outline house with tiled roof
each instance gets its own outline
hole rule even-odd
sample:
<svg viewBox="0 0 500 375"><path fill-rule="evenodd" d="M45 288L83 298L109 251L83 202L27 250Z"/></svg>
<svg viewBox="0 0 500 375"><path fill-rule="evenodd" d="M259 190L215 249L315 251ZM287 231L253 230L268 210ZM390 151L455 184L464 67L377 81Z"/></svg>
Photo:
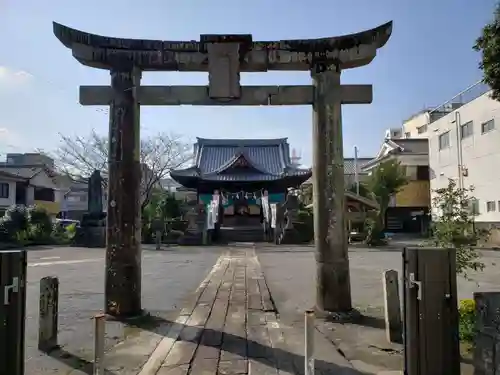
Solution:
<svg viewBox="0 0 500 375"><path fill-rule="evenodd" d="M16 193L18 185L23 186L27 183L27 179L14 174L3 171L0 170L0 211L5 211L5 209L11 206L16 204Z"/></svg>
<svg viewBox="0 0 500 375"><path fill-rule="evenodd" d="M428 140L424 138L385 138L377 155L377 156L362 166L362 170L366 173L368 173L385 161L396 160L404 167L408 182L391 200L390 206L386 214L386 230L393 232L407 232L418 233L424 231L427 225L429 209L431 204L430 191L430 182L429 151Z"/></svg>
<svg viewBox="0 0 500 375"><path fill-rule="evenodd" d="M5 163L0 163L0 208L4 209L14 204L23 205L36 205L44 208L51 214L56 215L60 210L60 199L58 199L58 185L55 179L56 176L51 169L43 165L16 165Z"/></svg>
<svg viewBox="0 0 500 375"><path fill-rule="evenodd" d="M344 158L344 172L345 186L348 190L356 181L356 168L357 170L358 178L360 182L364 181L369 177L369 173L362 168L366 163L370 162L373 158L366 157L356 158ZM313 179L311 177L304 183L305 185L312 184Z"/></svg>
<svg viewBox="0 0 500 375"><path fill-rule="evenodd" d="M51 215L56 215L62 210L62 206L64 202L64 197L68 190L65 181L65 176L59 175L55 170L55 166L54 159L42 153L7 153L5 161L0 162L0 183L4 183L2 190L9 182L9 199L4 198L3 202L0 206L4 208L13 204L24 205L35 205L45 208ZM12 185L12 177L10 181L1 182L5 175L14 176L16 180L14 185ZM0 196L5 195L4 192L0 192Z"/></svg>

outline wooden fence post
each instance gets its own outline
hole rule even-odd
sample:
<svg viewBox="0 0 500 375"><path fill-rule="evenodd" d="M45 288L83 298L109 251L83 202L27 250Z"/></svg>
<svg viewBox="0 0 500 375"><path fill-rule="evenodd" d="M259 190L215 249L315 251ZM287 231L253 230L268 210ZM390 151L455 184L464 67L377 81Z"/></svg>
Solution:
<svg viewBox="0 0 500 375"><path fill-rule="evenodd" d="M454 249L417 247L413 248L405 248L403 254L403 265L405 285L404 290L404 337L405 375L427 375L460 374L460 358L458 328L457 286L456 267L456 253Z"/></svg>
<svg viewBox="0 0 500 375"><path fill-rule="evenodd" d="M25 331L26 309L26 278L27 256L26 251L6 251L0 253L0 375L24 375L25 359L24 360L25 348Z"/></svg>
<svg viewBox="0 0 500 375"><path fill-rule="evenodd" d="M403 330L401 316L401 308L399 292L398 272L395 270L388 270L383 273L383 285L385 309L385 325L387 338L389 342L402 343L403 339Z"/></svg>
<svg viewBox="0 0 500 375"><path fill-rule="evenodd" d="M473 358L474 364L474 375L495 375L500 373L500 292L474 292L476 319L476 335L474 341L474 354Z"/></svg>
<svg viewBox="0 0 500 375"><path fill-rule="evenodd" d="M105 351L105 332L106 314L99 314L94 317L94 354L93 375L104 375L105 373L104 359Z"/></svg>
<svg viewBox="0 0 500 375"><path fill-rule="evenodd" d="M305 336L304 345L304 375L314 375L315 371L314 343L315 339L315 314L313 310L308 310L305 312L304 321L305 326L304 329Z"/></svg>
<svg viewBox="0 0 500 375"><path fill-rule="evenodd" d="M39 351L48 352L58 347L58 316L59 282L57 277L48 276L41 279L40 284L39 313L39 324L38 347Z"/></svg>

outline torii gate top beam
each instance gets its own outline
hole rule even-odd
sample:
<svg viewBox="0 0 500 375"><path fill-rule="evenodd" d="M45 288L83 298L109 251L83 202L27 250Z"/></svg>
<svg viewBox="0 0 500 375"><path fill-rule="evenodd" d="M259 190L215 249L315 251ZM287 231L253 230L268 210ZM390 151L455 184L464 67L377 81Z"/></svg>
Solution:
<svg viewBox="0 0 500 375"><path fill-rule="evenodd" d="M271 70L308 71L316 64L338 65L340 69L356 68L370 63L376 55L377 49L383 47L390 37L392 30L392 21L375 28L354 34L328 38L272 41L253 41L251 35L201 35L199 41L169 41L119 38L101 36L77 30L54 22L53 27L55 36L68 48L72 50L73 55L80 63L94 68L111 69L126 65L132 65L143 71L208 71L209 44L235 44L239 57L239 70L243 72L261 72Z"/></svg>

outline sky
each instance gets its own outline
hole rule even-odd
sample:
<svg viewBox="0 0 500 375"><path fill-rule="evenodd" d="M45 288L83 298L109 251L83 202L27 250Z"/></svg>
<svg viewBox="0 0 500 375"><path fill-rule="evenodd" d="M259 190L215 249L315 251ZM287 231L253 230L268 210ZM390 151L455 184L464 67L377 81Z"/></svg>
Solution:
<svg viewBox="0 0 500 375"><path fill-rule="evenodd" d="M352 156L354 146L358 147L360 157L371 157L379 151L386 128L401 127L403 121L422 109L439 105L482 78L478 66L480 56L472 47L483 26L492 18L495 0L255 0L251 1L227 0L87 0L83 2L64 0L0 0L0 159L6 152L32 152L38 149L51 152L59 147L62 134L69 136L85 136L95 129L98 133L107 134L108 116L104 107L81 107L78 102L78 85L106 85L110 83L109 72L81 66L52 34L52 20L83 31L107 36L172 40L198 40L200 34L252 34L254 40L299 39L336 36L370 29L390 20L394 21L392 36L370 65L342 72L342 84L373 84L373 104L345 105L342 111L345 156ZM196 137L219 138L270 138L287 137L306 165L311 164L312 142L312 110L309 106L281 107L141 107L141 130L143 137L163 132L180 135L191 143ZM206 85L208 81L207 73L150 72L143 74L142 85ZM311 84L309 72L242 73L242 84L259 85L288 84Z"/></svg>

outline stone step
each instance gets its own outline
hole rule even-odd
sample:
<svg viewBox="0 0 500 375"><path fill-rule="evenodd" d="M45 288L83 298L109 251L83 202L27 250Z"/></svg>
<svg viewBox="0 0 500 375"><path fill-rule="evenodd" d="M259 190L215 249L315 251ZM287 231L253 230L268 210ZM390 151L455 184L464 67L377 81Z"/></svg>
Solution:
<svg viewBox="0 0 500 375"><path fill-rule="evenodd" d="M221 239L228 242L263 242L263 232L261 227L242 227L241 228L235 227L221 227Z"/></svg>

